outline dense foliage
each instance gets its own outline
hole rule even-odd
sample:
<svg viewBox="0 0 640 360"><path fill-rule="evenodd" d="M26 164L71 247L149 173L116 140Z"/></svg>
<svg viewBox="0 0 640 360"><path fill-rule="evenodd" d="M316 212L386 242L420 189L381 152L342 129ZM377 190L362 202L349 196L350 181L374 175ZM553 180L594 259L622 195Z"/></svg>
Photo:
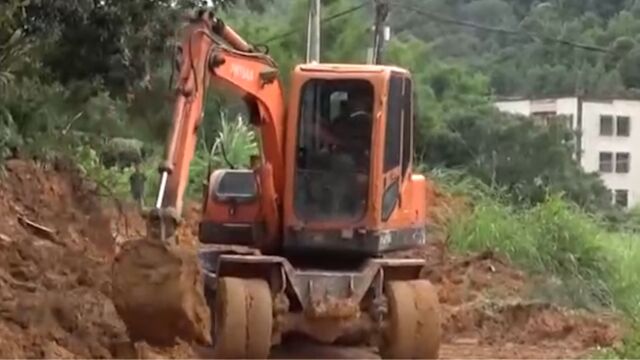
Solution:
<svg viewBox="0 0 640 360"><path fill-rule="evenodd" d="M568 95L576 92L604 96L633 94L640 86L637 65L640 53L637 34L640 27L640 3L634 0L600 1L566 0L528 1L484 0L411 0L399 2L407 9L418 8L426 12L463 20L475 24L508 30L502 32L425 20L425 14L403 9L393 14L394 29L399 32L408 32L427 42L438 56L461 62L488 75L493 93L501 95ZM555 42L549 39L561 39L602 49L607 52L592 51Z"/></svg>

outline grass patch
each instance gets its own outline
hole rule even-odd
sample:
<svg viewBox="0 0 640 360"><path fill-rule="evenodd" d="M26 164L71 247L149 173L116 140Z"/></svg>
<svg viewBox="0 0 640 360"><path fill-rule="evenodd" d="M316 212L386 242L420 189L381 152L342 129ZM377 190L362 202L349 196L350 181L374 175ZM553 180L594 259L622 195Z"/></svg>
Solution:
<svg viewBox="0 0 640 360"><path fill-rule="evenodd" d="M446 225L451 248L455 251L466 253L491 249L509 258L511 262L533 275L539 275L546 280L533 295L562 305L593 310L606 308L622 311L634 324L639 320L640 312L640 235L621 231L610 231L598 217L585 212L559 195L549 195L545 201L533 207L520 207L508 201L503 192L480 185L461 174L437 174L437 181L446 184L446 190L470 198L472 205L470 211L452 217Z"/></svg>

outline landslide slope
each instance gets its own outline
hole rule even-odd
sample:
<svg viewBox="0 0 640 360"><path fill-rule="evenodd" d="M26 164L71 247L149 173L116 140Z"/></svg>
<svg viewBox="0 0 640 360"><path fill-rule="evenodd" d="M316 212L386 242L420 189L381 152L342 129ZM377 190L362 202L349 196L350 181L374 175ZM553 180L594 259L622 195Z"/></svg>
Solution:
<svg viewBox="0 0 640 360"><path fill-rule="evenodd" d="M113 248L113 238L109 215L102 211L93 186L62 161L47 167L26 161L12 160L6 164L0 187L0 281L0 357L25 358L29 357L66 358L70 357L103 358L112 356L112 344L126 340L125 330L108 298L110 287L108 275L108 259Z"/></svg>

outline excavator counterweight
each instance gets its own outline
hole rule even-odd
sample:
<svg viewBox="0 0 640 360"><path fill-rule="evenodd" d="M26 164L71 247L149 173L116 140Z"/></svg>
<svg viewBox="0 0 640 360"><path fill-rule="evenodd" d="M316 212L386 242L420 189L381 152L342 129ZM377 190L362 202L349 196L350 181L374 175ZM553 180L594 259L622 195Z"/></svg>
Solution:
<svg viewBox="0 0 640 360"><path fill-rule="evenodd" d="M411 73L396 66L310 63L293 68L286 104L276 62L236 34L211 12L202 12L186 26L178 51L179 63L173 124L167 144L166 158L160 168L161 182L156 207L148 212L147 238L125 244L117 255L113 267L113 300L133 339L166 345L178 339L212 345L217 358L265 358L287 333L301 333L325 344L350 339L376 344L384 358L437 358L440 340L440 323L437 294L432 285L420 277L423 259L385 259L385 253L423 246L427 240L427 211L433 200L432 188L423 175L413 173L413 93ZM194 155L197 131L202 120L205 95L209 86L234 92L246 103L250 121L259 134L260 156L253 159L250 169L218 169L209 174L198 229L189 229L181 222L182 200L189 176L189 165ZM197 230L197 244L189 241Z"/></svg>

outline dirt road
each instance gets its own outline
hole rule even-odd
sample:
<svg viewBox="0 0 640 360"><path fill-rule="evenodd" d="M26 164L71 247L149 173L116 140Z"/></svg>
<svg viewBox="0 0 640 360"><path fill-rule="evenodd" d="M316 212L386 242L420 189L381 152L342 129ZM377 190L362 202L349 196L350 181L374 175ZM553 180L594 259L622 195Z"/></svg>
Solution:
<svg viewBox="0 0 640 360"><path fill-rule="evenodd" d="M534 345L507 344L503 346L482 346L462 341L461 343L446 344L441 348L440 359L575 359L582 358L587 354L583 351L579 352L566 349L562 344L557 344L553 347ZM326 359L381 359L373 349L360 348L326 347L305 343L291 344L274 350L271 359L299 359L303 358Z"/></svg>
<svg viewBox="0 0 640 360"><path fill-rule="evenodd" d="M125 207L122 214L112 204L96 197L94 185L84 180L64 163L43 167L29 162L13 160L7 164L7 173L0 185L0 289L0 358L111 358L115 357L160 358L192 358L207 355L205 350L182 344L171 349L160 349L141 344L122 346L128 342L126 332L109 299L110 290L109 265L117 240L137 236L143 231L142 222L134 208ZM445 343L441 351L442 358L579 358L595 347L610 345L621 337L617 320L602 314L581 314L545 304L526 302L528 278L492 253L458 257L448 254L443 242L418 251L397 256L423 256L431 263L430 271L424 275L437 284L444 312ZM274 349L272 358L378 358L374 351L361 348L322 347L297 339Z"/></svg>
<svg viewBox="0 0 640 360"><path fill-rule="evenodd" d="M440 358L445 359L580 359L589 355L589 350L578 350L565 347L563 343L559 342L533 345L529 344L515 344L511 343L498 345L480 345L472 339L459 339L441 347ZM347 347L319 345L305 340L298 339L272 349L271 359L381 359L375 349L360 347ZM197 349L195 355L204 358L213 358L212 352L207 349Z"/></svg>

